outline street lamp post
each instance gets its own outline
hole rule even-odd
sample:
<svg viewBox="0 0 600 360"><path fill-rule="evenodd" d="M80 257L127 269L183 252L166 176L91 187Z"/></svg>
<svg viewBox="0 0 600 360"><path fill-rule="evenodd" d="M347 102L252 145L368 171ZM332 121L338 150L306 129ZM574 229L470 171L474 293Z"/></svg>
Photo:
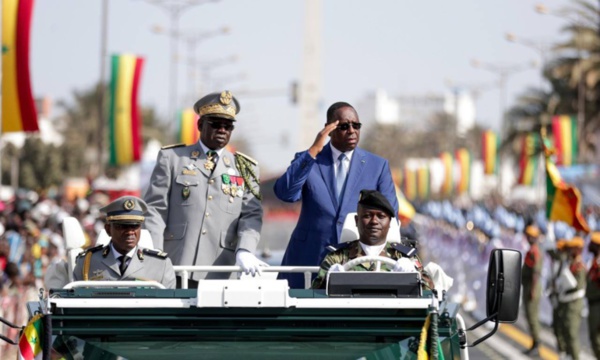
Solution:
<svg viewBox="0 0 600 360"><path fill-rule="evenodd" d="M499 77L498 83L500 90L500 96L499 100L500 106L500 129L501 139L505 134L505 124L504 117L506 112L507 94L507 81L510 76L537 66L537 63L533 62L525 64L516 64L504 65L488 63L473 59L471 63L473 67L482 69L493 73ZM500 160L499 164L500 168L498 172L498 191L501 196L503 192L502 183L502 154L500 150L499 155Z"/></svg>
<svg viewBox="0 0 600 360"><path fill-rule="evenodd" d="M540 65L542 72L540 78L540 88L542 88L544 78L543 74L547 60L547 55L550 50L550 44L544 41L534 40L529 39L518 36L513 33L506 33L505 37L507 41L525 46L537 52L540 57Z"/></svg>
<svg viewBox="0 0 600 360"><path fill-rule="evenodd" d="M179 25L179 21L183 12L195 6L210 2L215 2L219 0L144 0L145 2L158 7L168 12L170 21L170 27L169 31L170 41L170 63L169 96L169 110L168 118L173 117L176 111L177 103L177 75L178 77L177 61Z"/></svg>
<svg viewBox="0 0 600 360"><path fill-rule="evenodd" d="M220 35L226 35L230 33L230 29L227 27L222 27L222 28L210 31L196 32L177 32L175 35L176 38L181 39L188 45L188 73L190 80L188 83L188 95L190 102L194 101L197 94L195 94L197 81L195 68L196 60L196 53L197 45L201 42L212 37ZM162 34L167 32L160 26L158 24L152 28L153 33Z"/></svg>

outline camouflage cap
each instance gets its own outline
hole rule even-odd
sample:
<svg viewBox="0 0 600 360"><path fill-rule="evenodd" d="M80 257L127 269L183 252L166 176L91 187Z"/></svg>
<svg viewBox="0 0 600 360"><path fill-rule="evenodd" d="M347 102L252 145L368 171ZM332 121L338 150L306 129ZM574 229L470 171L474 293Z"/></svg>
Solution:
<svg viewBox="0 0 600 360"><path fill-rule="evenodd" d="M226 118L235 121L235 115L239 113L240 109L240 105L236 98L232 95L230 91L226 90L220 93L212 93L203 97L194 104L194 111L201 117L205 115L211 115Z"/></svg>
<svg viewBox="0 0 600 360"><path fill-rule="evenodd" d="M115 200L106 206L100 209L101 212L106 213L106 220L108 223L139 224L144 222L145 218L144 214L146 213L148 206L142 199L134 196L124 196Z"/></svg>
<svg viewBox="0 0 600 360"><path fill-rule="evenodd" d="M360 192L358 204L366 207L379 209L387 213L390 217L395 218L394 209L390 203L384 195L378 191L374 190L369 190L365 189Z"/></svg>

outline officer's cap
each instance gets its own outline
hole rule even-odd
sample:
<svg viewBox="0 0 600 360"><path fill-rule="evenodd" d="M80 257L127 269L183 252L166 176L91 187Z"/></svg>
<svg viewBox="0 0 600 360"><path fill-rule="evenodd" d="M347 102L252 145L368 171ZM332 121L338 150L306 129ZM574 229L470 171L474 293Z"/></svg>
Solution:
<svg viewBox="0 0 600 360"><path fill-rule="evenodd" d="M145 218L144 214L146 213L148 207L146 203L140 198L133 196L124 196L115 200L106 206L100 209L100 211L106 213L106 220L108 223L137 224L144 222Z"/></svg>
<svg viewBox="0 0 600 360"><path fill-rule="evenodd" d="M212 93L203 97L194 104L194 111L201 117L205 115L211 115L226 118L235 121L235 116L240 110L240 106L238 100L230 93L232 92L226 90L220 93Z"/></svg>
<svg viewBox="0 0 600 360"><path fill-rule="evenodd" d="M393 207L385 197L385 196L378 191L374 190L368 190L364 189L366 190L361 190L359 198L358 204L366 207L379 209L387 213L391 218L395 217Z"/></svg>
<svg viewBox="0 0 600 360"><path fill-rule="evenodd" d="M594 243L598 245L600 245L600 232L592 232L590 238L591 242Z"/></svg>
<svg viewBox="0 0 600 360"><path fill-rule="evenodd" d="M540 232L538 227L534 225L530 225L525 228L525 233L530 236L536 238L540 235Z"/></svg>

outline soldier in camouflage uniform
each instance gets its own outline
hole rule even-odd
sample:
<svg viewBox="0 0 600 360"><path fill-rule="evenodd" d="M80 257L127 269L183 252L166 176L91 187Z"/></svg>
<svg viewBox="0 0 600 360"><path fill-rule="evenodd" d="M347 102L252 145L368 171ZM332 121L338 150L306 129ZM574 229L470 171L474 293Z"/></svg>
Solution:
<svg viewBox="0 0 600 360"><path fill-rule="evenodd" d="M557 347L560 354L566 354L566 345L564 335L562 329L560 315L564 312L560 309L565 306L558 301L559 292L558 285L559 277L563 267L567 266L566 261L566 254L565 249L566 239L559 239L556 243L556 248L548 251L551 261L551 273L548 286L548 295L553 309L552 316L552 328L557 341Z"/></svg>
<svg viewBox="0 0 600 360"><path fill-rule="evenodd" d="M317 275L312 284L313 289L322 289L326 288L327 275L328 271L341 271L342 265L355 258L371 255L377 255L390 258L397 261L396 265L392 266L381 264L381 271L397 271L401 272L420 271L424 280L433 287L428 275L423 272L422 266L416 255L416 249L397 243L388 243L386 239L390 224L394 216L394 210L390 203L380 192L373 190L361 190L357 210L356 221L360 239L348 243L344 243L334 247L330 246L331 253L326 256ZM357 265L350 271L375 271L376 263L367 262Z"/></svg>
<svg viewBox="0 0 600 360"><path fill-rule="evenodd" d="M575 237L567 242L566 245L570 262L568 267L575 278L577 283L576 287L559 295L559 301L562 305L560 308L561 313L559 316L562 322L562 329L564 334L567 354L574 360L578 360L580 348L579 333L581 322L581 313L584 305L583 300L585 296L586 276L586 269L581 255L584 245L584 240L580 237Z"/></svg>
<svg viewBox="0 0 600 360"><path fill-rule="evenodd" d="M588 326L590 334L591 347L597 359L600 359L600 232L595 232L591 234L589 250L594 256L592 263L587 276L587 282L586 295L588 303L589 312L588 317Z"/></svg>
<svg viewBox="0 0 600 360"><path fill-rule="evenodd" d="M540 331L540 325L538 315L542 288L540 280L543 261L543 257L540 251L538 243L538 238L540 234L539 229L533 225L529 225L525 230L525 234L527 238L530 248L526 255L522 270L523 302L527 321L533 341L531 348L524 353L535 356L539 355Z"/></svg>

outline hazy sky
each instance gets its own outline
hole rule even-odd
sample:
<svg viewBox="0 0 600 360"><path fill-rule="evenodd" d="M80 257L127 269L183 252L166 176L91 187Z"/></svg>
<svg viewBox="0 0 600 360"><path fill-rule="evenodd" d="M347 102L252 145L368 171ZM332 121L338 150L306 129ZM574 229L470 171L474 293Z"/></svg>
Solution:
<svg viewBox="0 0 600 360"><path fill-rule="evenodd" d="M540 58L531 48L505 41L504 33L510 32L529 40L548 42L561 38L560 28L566 23L562 19L534 12L534 5L540 1L522 0L449 0L443 1L407 0L323 0L322 80L323 114L327 106L336 101L355 103L377 88L385 89L391 95L441 93L449 91L446 79L468 85L490 84L498 79L493 74L469 65L472 58L496 64L523 64ZM210 62L236 55L239 61L214 68L210 73L212 85L233 90L281 90L278 95L267 97L239 96L242 109L233 137L245 136L252 146L251 155L260 161L262 174L277 174L282 172L299 149L297 145L299 109L291 104L289 97L289 83L300 78L302 71L304 12L304 0L220 0L194 7L183 13L180 23L181 32L187 34L211 31L226 26L231 28L230 35L210 38L198 44L197 61ZM48 95L54 99L71 99L72 90L88 88L98 81L100 74L100 24L101 0L36 0L33 18L31 59L34 96ZM162 116L167 117L169 81L169 37L151 32L153 26L169 27L168 13L142 0L110 0L108 53L130 52L144 56L146 60L141 87L141 103L156 107ZM477 122L483 126L499 128L499 90L492 89L481 94L477 104ZM540 82L539 69L517 73L508 80L508 104L512 104L517 94ZM191 106L186 44L179 45L179 97L181 104ZM567 1L549 0L543 3L552 10L567 5ZM317 121L324 123L324 115Z"/></svg>

